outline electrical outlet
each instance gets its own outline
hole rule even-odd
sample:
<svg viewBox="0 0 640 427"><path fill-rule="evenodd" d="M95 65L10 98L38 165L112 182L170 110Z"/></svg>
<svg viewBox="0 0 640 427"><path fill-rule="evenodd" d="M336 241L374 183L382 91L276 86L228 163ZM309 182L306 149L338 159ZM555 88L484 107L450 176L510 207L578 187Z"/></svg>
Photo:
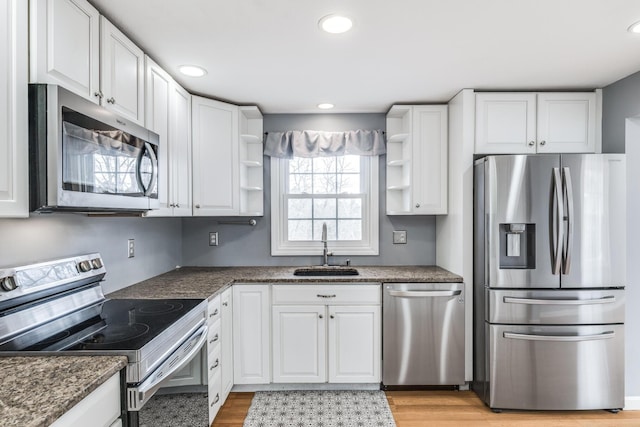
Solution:
<svg viewBox="0 0 640 427"><path fill-rule="evenodd" d="M209 246L218 246L219 241L218 236L218 232L210 232L209 235Z"/></svg>
<svg viewBox="0 0 640 427"><path fill-rule="evenodd" d="M393 244L406 244L407 242L407 231L393 231Z"/></svg>
<svg viewBox="0 0 640 427"><path fill-rule="evenodd" d="M128 258L133 258L135 255L135 248L134 239L128 239Z"/></svg>

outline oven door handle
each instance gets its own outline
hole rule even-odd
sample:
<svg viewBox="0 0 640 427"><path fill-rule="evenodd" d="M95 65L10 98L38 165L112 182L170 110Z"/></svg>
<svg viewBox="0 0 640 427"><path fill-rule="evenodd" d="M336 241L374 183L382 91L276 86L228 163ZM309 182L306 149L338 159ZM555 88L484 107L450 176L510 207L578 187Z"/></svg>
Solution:
<svg viewBox="0 0 640 427"><path fill-rule="evenodd" d="M142 407L155 393L163 384L171 378L173 374L179 371L197 355L207 340L208 325L204 324L188 339L145 381L134 387L128 387L128 411L139 411Z"/></svg>

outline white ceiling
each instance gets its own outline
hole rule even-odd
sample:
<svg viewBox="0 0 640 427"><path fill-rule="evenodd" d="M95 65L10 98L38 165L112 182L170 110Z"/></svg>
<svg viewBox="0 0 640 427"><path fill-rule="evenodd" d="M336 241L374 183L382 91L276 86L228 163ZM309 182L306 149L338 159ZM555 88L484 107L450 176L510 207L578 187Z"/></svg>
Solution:
<svg viewBox="0 0 640 427"><path fill-rule="evenodd" d="M297 113L322 112L315 107L320 102L330 102L337 106L332 112L385 112L392 103L445 103L463 88L515 90L584 89L603 87L640 69L640 36L626 32L629 25L640 20L640 0L208 0L90 0L96 7L126 33L189 91L241 104L258 104L264 113ZM318 19L330 13L346 14L355 20L353 31L340 35L331 35L318 30ZM204 78L191 78L178 75L177 67L183 64L199 64L209 71Z"/></svg>

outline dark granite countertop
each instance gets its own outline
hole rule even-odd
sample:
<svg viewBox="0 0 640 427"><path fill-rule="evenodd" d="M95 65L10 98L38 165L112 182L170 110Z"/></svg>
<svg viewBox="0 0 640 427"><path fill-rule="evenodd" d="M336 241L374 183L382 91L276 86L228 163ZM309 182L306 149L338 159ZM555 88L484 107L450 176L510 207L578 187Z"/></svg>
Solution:
<svg viewBox="0 0 640 427"><path fill-rule="evenodd" d="M42 356L28 357L0 357L0 418L2 427L18 426L23 427L44 427L48 426L78 403L117 372L126 366L128 359L124 356Z"/></svg>
<svg viewBox="0 0 640 427"><path fill-rule="evenodd" d="M437 266L355 266L360 274L356 276L320 276L312 277L294 276L293 272L297 267L182 267L109 294L107 298L200 298L205 299L213 297L235 283L327 283L396 282L463 282L461 277Z"/></svg>

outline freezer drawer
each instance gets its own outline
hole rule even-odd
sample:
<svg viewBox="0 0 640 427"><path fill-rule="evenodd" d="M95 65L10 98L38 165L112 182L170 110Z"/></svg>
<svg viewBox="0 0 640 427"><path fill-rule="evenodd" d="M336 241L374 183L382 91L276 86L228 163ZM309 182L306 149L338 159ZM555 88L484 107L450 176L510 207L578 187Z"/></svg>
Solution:
<svg viewBox="0 0 640 427"><path fill-rule="evenodd" d="M620 289L604 290L555 290L551 291L505 290L494 290L486 289L486 300L489 306L486 312L486 320L490 323L513 324L537 324L560 325L624 323L624 290Z"/></svg>
<svg viewBox="0 0 640 427"><path fill-rule="evenodd" d="M383 385L388 386L415 385L459 385L465 383L464 374L464 283L404 283L404 284L383 284Z"/></svg>
<svg viewBox="0 0 640 427"><path fill-rule="evenodd" d="M491 408L537 410L577 410L622 408L624 404L624 325L583 326L519 326L487 324L490 336L489 354L489 399L487 403Z"/></svg>

